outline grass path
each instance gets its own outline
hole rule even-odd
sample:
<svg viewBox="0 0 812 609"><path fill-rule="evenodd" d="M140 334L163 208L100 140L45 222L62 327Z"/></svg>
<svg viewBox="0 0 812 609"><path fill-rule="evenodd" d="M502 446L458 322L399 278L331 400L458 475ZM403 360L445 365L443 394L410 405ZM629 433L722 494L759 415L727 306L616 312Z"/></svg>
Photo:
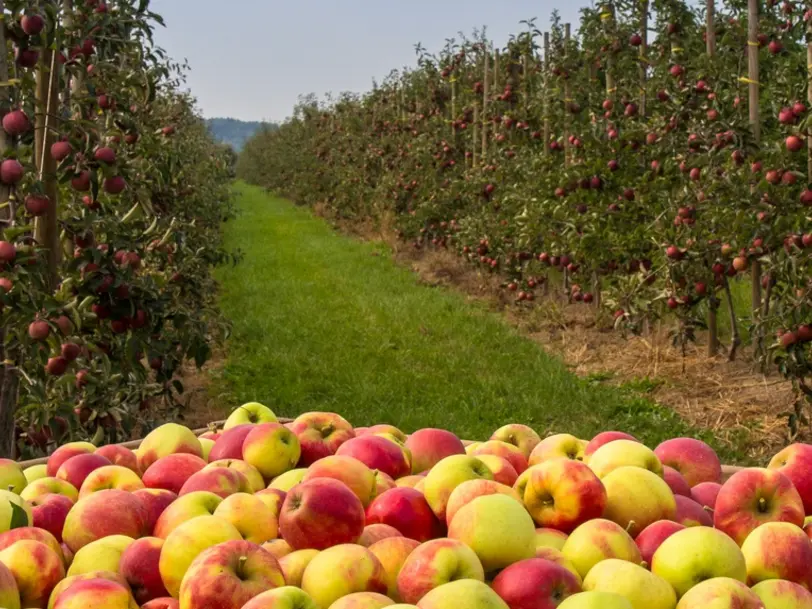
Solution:
<svg viewBox="0 0 812 609"><path fill-rule="evenodd" d="M604 429L622 429L653 445L666 437L698 434L673 413L636 394L583 381L571 374L562 362L518 334L496 315L448 290L421 285L411 272L394 264L384 244L361 243L338 234L307 210L270 196L254 186L237 185L242 214L226 228L228 246L242 248L246 257L237 267L220 270L223 309L235 324L219 386L236 403L253 400L264 402L281 415L291 416L313 409L339 412L356 425L391 423L407 431L426 426L445 427L468 439L483 439L503 423L523 422L543 433L568 432L587 438ZM726 458L736 458L734 452L722 450Z"/></svg>

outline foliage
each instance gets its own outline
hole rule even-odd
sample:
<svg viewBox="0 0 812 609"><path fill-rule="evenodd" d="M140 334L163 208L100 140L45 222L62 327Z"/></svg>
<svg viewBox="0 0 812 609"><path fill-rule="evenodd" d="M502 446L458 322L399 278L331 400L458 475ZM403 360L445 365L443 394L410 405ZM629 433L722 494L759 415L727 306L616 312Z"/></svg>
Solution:
<svg viewBox="0 0 812 609"><path fill-rule="evenodd" d="M189 95L177 92L183 75L152 42L152 27L162 19L150 11L148 0L39 2L37 9L24 0L6 0L5 24L15 62L6 110L22 110L37 125L17 135L9 133L5 158L17 158L25 170L21 181L3 180L7 186L3 238L17 253L2 269L3 392L0 398L0 450L9 453L10 417L17 419L14 434L20 455L35 453L74 437L111 441L128 436L137 425L146 430L169 415L180 414L183 387L175 375L187 359L201 366L211 355L211 341L228 329L215 307L211 268L233 258L221 245L221 223L235 215L229 191L235 157L231 150L213 142ZM26 33L26 25L35 14L45 19L40 33ZM41 209L30 205L32 195L46 201Z"/></svg>
<svg viewBox="0 0 812 609"><path fill-rule="evenodd" d="M684 345L707 327L715 329L721 304L726 303L733 324L729 358L734 358L741 335L729 282L750 272L756 292L748 319L756 356L765 368L771 363L796 384L800 398L789 418L795 428L802 419L803 394L811 398L812 237L808 126L806 37L811 13L794 1L760 3L759 37L747 44L747 1L728 0L712 19L713 54L706 47L705 15L680 0L612 0L583 10L577 37L554 16L546 54L538 57L544 38L532 20L500 50L481 35L450 41L436 56L418 47L418 67L392 75L365 96L346 94L332 100L303 99L292 118L277 131L261 133L248 142L238 162L238 175L307 204L319 204L346 220L395 216L400 236L417 248L451 248L487 272L501 273L520 306L528 306L556 267L568 299L598 304L618 330L639 332L654 318L667 315L674 320L674 343ZM748 49L756 49L761 67L757 82L748 77ZM760 94L760 116L749 112L748 94L755 87Z"/></svg>

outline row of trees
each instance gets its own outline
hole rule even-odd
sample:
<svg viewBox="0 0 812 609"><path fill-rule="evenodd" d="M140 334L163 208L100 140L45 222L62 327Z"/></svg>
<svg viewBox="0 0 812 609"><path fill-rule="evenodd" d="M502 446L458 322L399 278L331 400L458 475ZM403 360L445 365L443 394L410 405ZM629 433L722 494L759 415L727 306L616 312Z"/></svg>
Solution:
<svg viewBox="0 0 812 609"><path fill-rule="evenodd" d="M145 0L0 0L0 34L0 112L2 116L0 178L0 430L0 454L28 455L75 436L108 442L128 436L136 425L147 428L179 409L183 388L175 375L187 359L202 365L211 355L211 341L228 328L215 309L212 267L233 259L221 246L220 226L234 214L229 189L236 159L232 151L214 143L188 95L179 92L183 72L152 41L153 28L162 21Z"/></svg>
<svg viewBox="0 0 812 609"><path fill-rule="evenodd" d="M518 303L536 299L539 290L598 305L617 327L639 332L653 318L668 316L675 321L675 342L683 345L705 330L711 355L726 347L729 359L736 358L741 334L730 283L750 282L753 304L746 320L756 359L765 369L774 364L794 383L799 395L789 422L796 429L806 399L811 399L812 291L812 143L809 106L812 60L810 4L791 0L726 0L697 8L680 0L607 0L583 11L577 35L554 16L549 32L540 32L532 21L503 48L495 48L483 33L450 42L435 56L418 47L418 67L396 72L367 94L303 100L292 119L275 132L262 133L247 144L238 164L239 175L305 203L326 205L345 220L396 215L398 234L416 247L450 248L484 269L503 274L505 289L515 290ZM729 313L733 328L729 344L721 345L717 317Z"/></svg>

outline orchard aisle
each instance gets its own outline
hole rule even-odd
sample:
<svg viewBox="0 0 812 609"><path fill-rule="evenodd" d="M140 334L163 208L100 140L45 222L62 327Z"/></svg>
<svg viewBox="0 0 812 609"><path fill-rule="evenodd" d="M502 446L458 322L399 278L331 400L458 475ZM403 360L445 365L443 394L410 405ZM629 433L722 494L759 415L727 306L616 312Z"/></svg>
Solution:
<svg viewBox="0 0 812 609"><path fill-rule="evenodd" d="M661 439L693 433L672 411L661 408L642 398L610 387L594 386L571 375L563 363L518 334L496 316L451 291L423 286L409 270L396 266L384 245L358 242L338 234L308 210L268 195L257 187L238 184L240 217L226 226L227 247L241 247L246 257L237 267L221 270L222 308L235 325L219 387L238 403L259 399L284 417L311 410L339 411L355 425L388 422L408 431L424 426L443 426L466 438L483 438L506 422L523 422L543 432L568 432L584 438L610 428L622 429L655 446Z"/></svg>

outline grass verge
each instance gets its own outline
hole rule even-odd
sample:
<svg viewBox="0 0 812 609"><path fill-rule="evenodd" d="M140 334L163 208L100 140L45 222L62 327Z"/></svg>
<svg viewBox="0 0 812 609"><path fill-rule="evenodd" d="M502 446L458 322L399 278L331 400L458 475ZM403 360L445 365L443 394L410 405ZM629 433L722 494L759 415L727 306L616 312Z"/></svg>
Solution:
<svg viewBox="0 0 812 609"><path fill-rule="evenodd" d="M636 390L614 388L575 377L561 361L515 331L497 315L449 290L421 285L413 273L395 264L384 244L358 242L338 234L310 212L244 184L236 185L243 214L226 228L227 245L242 248L246 257L238 267L218 272L222 288L221 306L235 326L217 388L233 405L252 400L262 401L281 415L292 416L309 410L337 411L357 426L388 422L408 431L427 426L445 427L468 439L484 439L505 422L520 422L532 426L542 435L564 431L586 439L604 429L626 430L652 446L669 437L692 435L712 443L728 463L742 459L741 446L719 446L710 434L690 427L675 412L657 405Z"/></svg>

